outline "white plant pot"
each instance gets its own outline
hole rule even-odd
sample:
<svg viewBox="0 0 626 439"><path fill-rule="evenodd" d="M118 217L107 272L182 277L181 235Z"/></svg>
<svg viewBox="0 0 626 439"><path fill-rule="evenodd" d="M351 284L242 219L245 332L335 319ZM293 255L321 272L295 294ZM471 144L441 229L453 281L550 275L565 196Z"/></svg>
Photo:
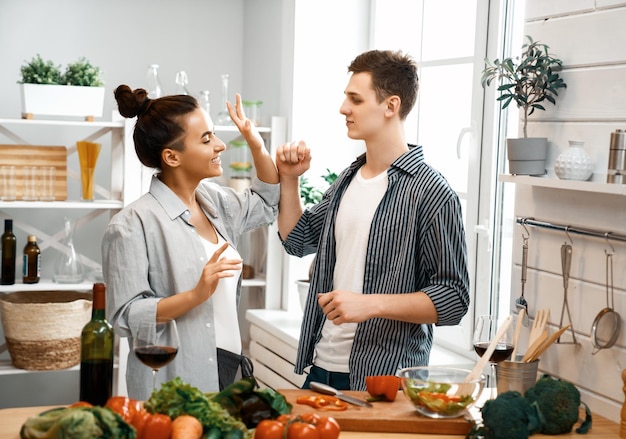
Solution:
<svg viewBox="0 0 626 439"><path fill-rule="evenodd" d="M29 115L62 116L72 116L83 117L87 119L94 117L101 117L103 113L104 95L105 87L72 86L68 85L28 84L20 84L22 103L22 116Z"/></svg>
<svg viewBox="0 0 626 439"><path fill-rule="evenodd" d="M307 281L301 280L296 281L296 282L298 290L299 299L302 311L304 311L310 283Z"/></svg>

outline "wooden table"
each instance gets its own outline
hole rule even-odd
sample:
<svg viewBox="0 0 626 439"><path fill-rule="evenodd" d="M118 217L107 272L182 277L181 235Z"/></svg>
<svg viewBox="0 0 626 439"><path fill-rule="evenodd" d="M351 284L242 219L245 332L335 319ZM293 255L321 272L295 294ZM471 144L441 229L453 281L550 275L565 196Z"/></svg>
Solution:
<svg viewBox="0 0 626 439"><path fill-rule="evenodd" d="M29 416L38 414L53 407L27 407L25 408L16 408L0 409L0 438L5 439L19 439L19 432L21 426ZM584 438L609 438L614 439L619 437L619 424L595 414L593 416L593 425L591 431L586 435L578 435L573 432L566 435L553 436L537 435L533 435L532 438L538 438L542 437L554 439L556 437L560 438L575 437L579 439ZM464 437L456 435L444 435L418 434L355 432L346 432L341 433L340 437L343 439L357 438L370 439L415 439L426 438L449 439L458 439Z"/></svg>

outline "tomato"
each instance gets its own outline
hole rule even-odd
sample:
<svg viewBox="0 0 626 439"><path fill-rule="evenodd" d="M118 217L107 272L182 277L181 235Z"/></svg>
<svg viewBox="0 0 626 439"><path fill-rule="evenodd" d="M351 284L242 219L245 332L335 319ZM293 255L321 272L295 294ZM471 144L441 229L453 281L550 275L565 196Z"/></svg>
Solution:
<svg viewBox="0 0 626 439"><path fill-rule="evenodd" d="M340 426L334 418L321 416L315 413L305 413L300 415L288 414L284 414L277 417L276 420L264 420L257 426L254 438L257 439L338 439L340 432Z"/></svg>
<svg viewBox="0 0 626 439"><path fill-rule="evenodd" d="M366 388L371 397L367 400L374 401L383 400L394 401L398 393L400 382L399 377L391 375L383 375L379 376L366 376Z"/></svg>
<svg viewBox="0 0 626 439"><path fill-rule="evenodd" d="M147 439L170 439L172 432L172 420L169 415L161 414L157 413L150 416L147 420L144 426L143 431L143 437Z"/></svg>
<svg viewBox="0 0 626 439"><path fill-rule="evenodd" d="M283 433L285 428L285 424L277 420L273 420L265 419L260 422L255 429L254 439L283 439Z"/></svg>
<svg viewBox="0 0 626 439"><path fill-rule="evenodd" d="M137 432L136 439L144 439L144 429L146 424L148 420L152 415L148 412L143 409L136 413L132 420L132 424L135 428Z"/></svg>
<svg viewBox="0 0 626 439"><path fill-rule="evenodd" d="M340 427L338 423L334 418L330 417L321 417L319 421L315 426L318 433L319 433L320 439L335 439L339 438L340 431L341 431Z"/></svg>
<svg viewBox="0 0 626 439"><path fill-rule="evenodd" d="M315 426L304 422L295 421L288 425L288 439L320 439L320 436Z"/></svg>
<svg viewBox="0 0 626 439"><path fill-rule="evenodd" d="M151 414L142 408L135 413L131 423L137 432L136 439L168 439L172 431L172 420L168 415L162 414Z"/></svg>
<svg viewBox="0 0 626 439"><path fill-rule="evenodd" d="M301 415L300 414L300 419L303 421L311 424L317 426L320 422L322 418L321 416L315 413L305 413Z"/></svg>
<svg viewBox="0 0 626 439"><path fill-rule="evenodd" d="M106 401L105 407L109 408L120 415L127 423L131 423L136 413L142 409L141 403L137 400L122 396L113 396Z"/></svg>
<svg viewBox="0 0 626 439"><path fill-rule="evenodd" d="M86 407L92 407L94 406L90 403L85 401L79 401L70 405L69 408Z"/></svg>

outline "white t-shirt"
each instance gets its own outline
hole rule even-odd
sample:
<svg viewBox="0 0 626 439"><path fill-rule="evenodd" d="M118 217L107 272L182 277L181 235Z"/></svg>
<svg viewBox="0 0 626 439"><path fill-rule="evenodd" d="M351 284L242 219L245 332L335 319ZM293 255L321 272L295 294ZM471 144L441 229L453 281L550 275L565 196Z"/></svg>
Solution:
<svg viewBox="0 0 626 439"><path fill-rule="evenodd" d="M388 176L386 171L370 179L363 179L360 168L343 195L337 215L335 227L336 251L336 264L334 269L333 280L334 289L362 293L366 254L371 224L375 212L388 186ZM331 320L326 320L322 329L322 337L316 346L314 364L329 371L338 372L349 372L348 362L356 329L358 323L345 323L337 326Z"/></svg>
<svg viewBox="0 0 626 439"><path fill-rule="evenodd" d="M238 318L236 295L238 282L241 275L241 270L237 270L234 274L234 277L221 278L214 293L211 297L213 301L215 331L216 337L216 346L220 348L236 354L241 354L242 350L242 346ZM215 251L226 242L218 233L218 241L216 245L203 238L201 239L209 258L213 255ZM229 246L221 257L229 259L241 259L241 257L235 248Z"/></svg>

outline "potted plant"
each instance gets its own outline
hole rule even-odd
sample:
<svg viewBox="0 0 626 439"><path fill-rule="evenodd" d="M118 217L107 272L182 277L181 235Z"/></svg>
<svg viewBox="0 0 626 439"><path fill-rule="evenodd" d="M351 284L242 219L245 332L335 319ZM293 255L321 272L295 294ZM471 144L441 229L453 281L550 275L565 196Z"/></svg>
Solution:
<svg viewBox="0 0 626 439"><path fill-rule="evenodd" d="M338 175L327 168L325 173L320 177L325 181L326 185L322 187L315 186L305 177L300 177L300 195L305 208L310 207L320 202L323 196L324 191L337 179ZM306 279L297 280L298 291L300 303L303 310L305 305L306 299L308 292L310 280L315 261L314 258L309 267Z"/></svg>
<svg viewBox="0 0 626 439"><path fill-rule="evenodd" d="M505 109L513 102L521 109L523 117L523 139L507 139L507 154L509 161L509 173L514 174L539 175L545 174L545 160L547 156L547 138L528 138L527 133L527 126L528 118L537 110L545 110L544 103L549 102L555 106L559 88L567 88L565 83L558 73L562 66L562 61L549 53L549 46L534 40L527 35L527 41L522 47L523 51L520 56L513 58L496 59L493 62L486 58L481 80L483 88L489 86L493 80L499 80L500 84L497 89L500 94L497 100L501 103L501 108Z"/></svg>
<svg viewBox="0 0 626 439"><path fill-rule="evenodd" d="M104 97L104 89L100 69L94 66L84 57L79 58L76 62L69 64L63 74L60 67L50 60L46 61L38 54L20 68L22 78L20 82L22 99L22 117L27 118L32 118L34 114L57 116L81 116L88 120L102 116Z"/></svg>

